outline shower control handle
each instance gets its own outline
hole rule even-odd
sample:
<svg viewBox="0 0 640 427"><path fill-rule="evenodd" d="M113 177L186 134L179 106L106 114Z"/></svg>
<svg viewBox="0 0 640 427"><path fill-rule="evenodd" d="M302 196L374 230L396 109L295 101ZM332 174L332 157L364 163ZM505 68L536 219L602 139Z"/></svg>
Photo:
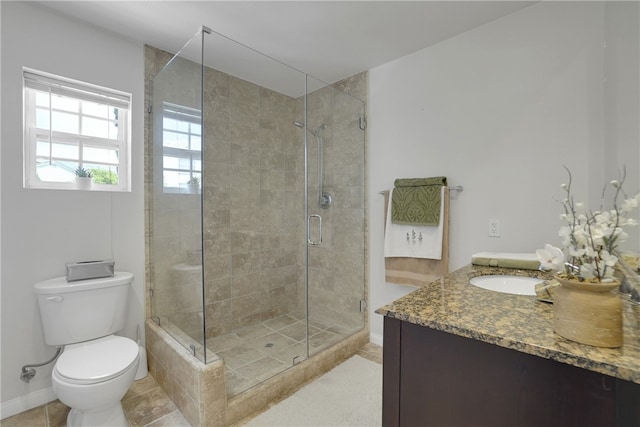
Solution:
<svg viewBox="0 0 640 427"><path fill-rule="evenodd" d="M311 245L321 245L322 243L322 219L321 215L313 214L308 216L307 221L307 229L308 243ZM311 220L315 217L318 221L318 230L319 240L317 241L313 241L311 237Z"/></svg>

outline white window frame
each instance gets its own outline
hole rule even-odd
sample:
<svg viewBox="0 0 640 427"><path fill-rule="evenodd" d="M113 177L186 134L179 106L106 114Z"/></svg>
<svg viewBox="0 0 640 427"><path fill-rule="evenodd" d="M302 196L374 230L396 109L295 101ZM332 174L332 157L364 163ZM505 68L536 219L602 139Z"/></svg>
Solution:
<svg viewBox="0 0 640 427"><path fill-rule="evenodd" d="M162 166L163 175L165 170L178 172L189 173L190 178L197 175L201 183L202 177L202 173L203 161L202 157L203 135L202 123L199 110L181 105L167 102L163 102L162 107L162 127L161 131L163 135L165 130L169 132L181 133L187 136L191 140L192 136L197 135L190 131L177 131L169 130L164 128L164 118L168 117L178 121L199 125L201 130L199 137L201 150L196 150L164 146L164 138L163 137L162 152L163 159ZM190 165L190 169L175 169L167 167L164 163L164 155L189 159ZM187 188L183 187L173 187L165 186L163 176L163 193L179 193L188 192ZM199 160L201 165L201 170L194 169L193 164L194 160Z"/></svg>
<svg viewBox="0 0 640 427"><path fill-rule="evenodd" d="M90 191L116 191L127 192L131 191L131 164L130 160L131 140L131 127L130 123L131 107L131 94L31 69L24 67L23 72L24 114L24 165L23 184L24 188L45 189L79 189L74 180L66 182L40 180L37 175L37 140L41 140L66 142L79 148L78 167L85 167L83 156L84 148L89 147L113 149L118 150L118 184L110 184L92 183ZM112 139L89 136L52 130L51 115L49 121L49 129L36 128L36 107L35 96L36 92L47 92L51 95L61 95L81 101L89 101L106 105L110 108L118 108L117 125L118 129L116 138ZM78 118L91 117L79 111ZM50 155L49 162L58 160ZM90 164L101 164L95 161L86 161ZM52 109L51 102L49 108L50 113Z"/></svg>

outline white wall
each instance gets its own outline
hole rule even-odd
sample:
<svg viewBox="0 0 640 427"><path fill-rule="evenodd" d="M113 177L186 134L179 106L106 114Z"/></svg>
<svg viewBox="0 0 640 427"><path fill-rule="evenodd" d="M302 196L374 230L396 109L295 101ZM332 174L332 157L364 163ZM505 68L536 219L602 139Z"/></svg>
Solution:
<svg viewBox="0 0 640 427"><path fill-rule="evenodd" d="M543 2L372 70L369 75L369 159L371 333L373 342L381 342L382 319L374 310L413 289L385 283L383 255L383 198L377 192L392 187L395 178L445 175L452 186L463 185L465 190L451 201L450 271L469 264L472 253L480 251L531 252L548 242L557 244L562 192L559 185L567 180L563 165L567 165L573 174L576 199L588 202L598 196L604 182L605 168L603 72L604 5L599 2ZM487 236L489 218L500 218L502 237L493 239ZM638 162L629 166L637 178ZM637 136L627 144L638 144Z"/></svg>
<svg viewBox="0 0 640 427"><path fill-rule="evenodd" d="M640 2L612 2L607 4L605 11L605 38L606 42L605 57L605 135L607 159L607 177L615 178L622 167L626 164L627 180L624 188L634 195L640 187L640 169L637 162L640 157L640 78ZM640 227L628 230L629 238L620 248L631 250L640 251ZM640 214L636 210L637 217L640 218Z"/></svg>
<svg viewBox="0 0 640 427"><path fill-rule="evenodd" d="M144 94L142 45L121 38L59 15L31 2L1 2L1 28L2 142L1 192L2 276L1 398L3 418L51 399L51 365L38 369L36 377L28 384L18 379L23 364L43 362L53 356L54 348L45 345L33 284L44 279L64 275L66 261L114 258L117 270L130 271L135 275L128 322L124 334L135 339L136 325L144 325L144 207L143 184L143 113ZM27 190L22 188L22 70L24 66L128 92L133 93L132 146L132 191L128 193L92 192L50 190Z"/></svg>

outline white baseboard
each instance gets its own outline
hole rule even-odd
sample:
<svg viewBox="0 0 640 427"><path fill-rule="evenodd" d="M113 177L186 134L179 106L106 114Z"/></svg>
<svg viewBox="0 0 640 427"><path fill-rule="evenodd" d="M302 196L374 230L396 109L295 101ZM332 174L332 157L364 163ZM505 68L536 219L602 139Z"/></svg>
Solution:
<svg viewBox="0 0 640 427"><path fill-rule="evenodd" d="M18 397L0 404L0 420L20 413L47 403L56 400L57 398L54 393L52 387L38 390L23 396Z"/></svg>
<svg viewBox="0 0 640 427"><path fill-rule="evenodd" d="M377 345L382 346L383 346L383 335L380 334L370 333L370 342Z"/></svg>

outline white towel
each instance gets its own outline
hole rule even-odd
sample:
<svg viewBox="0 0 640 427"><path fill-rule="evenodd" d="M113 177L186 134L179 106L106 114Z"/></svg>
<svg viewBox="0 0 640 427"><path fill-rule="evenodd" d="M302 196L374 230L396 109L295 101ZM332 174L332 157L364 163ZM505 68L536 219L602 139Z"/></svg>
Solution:
<svg viewBox="0 0 640 427"><path fill-rule="evenodd" d="M444 206L445 188L443 185L441 192L440 222L438 226L418 226L392 223L391 218L391 202L388 202L384 252L385 257L407 257L411 258L442 259L444 212ZM389 201L393 200L392 199L393 188L389 195ZM407 242L407 235L410 237Z"/></svg>

